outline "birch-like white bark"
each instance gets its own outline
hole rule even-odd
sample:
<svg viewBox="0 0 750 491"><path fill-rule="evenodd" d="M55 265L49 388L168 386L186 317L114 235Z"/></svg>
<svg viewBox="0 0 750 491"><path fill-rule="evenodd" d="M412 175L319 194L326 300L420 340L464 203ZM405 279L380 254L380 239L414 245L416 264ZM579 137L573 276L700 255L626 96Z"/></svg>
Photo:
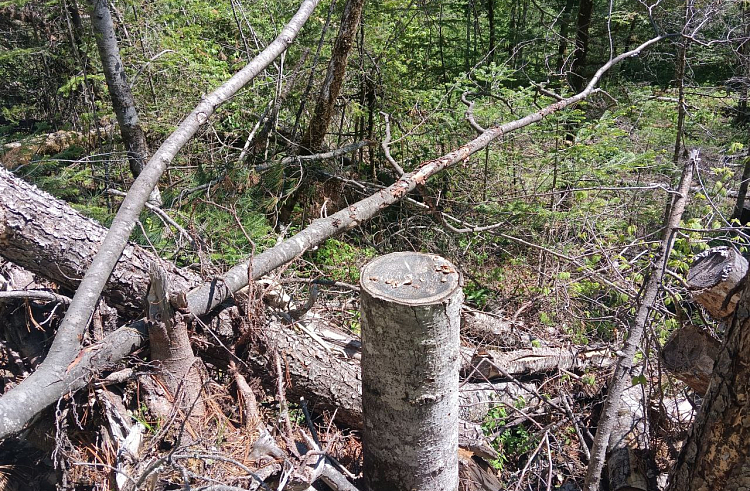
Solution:
<svg viewBox="0 0 750 491"><path fill-rule="evenodd" d="M62 386L57 394L48 388L62 382L64 375L79 354L84 331L110 275L125 248L136 221L151 193L169 163L219 106L229 99L265 68L291 44L320 0L303 0L299 9L275 40L245 67L214 91L204 97L201 101L153 155L130 189L89 269L81 282L45 360L33 374L0 398L0 438L21 430L39 410L53 403L66 390Z"/></svg>
<svg viewBox="0 0 750 491"><path fill-rule="evenodd" d="M388 254L375 259L363 268L361 278L362 362L363 451L365 491L456 491L458 487L458 460L460 311L463 300L459 273L447 260L435 255L405 252Z"/></svg>

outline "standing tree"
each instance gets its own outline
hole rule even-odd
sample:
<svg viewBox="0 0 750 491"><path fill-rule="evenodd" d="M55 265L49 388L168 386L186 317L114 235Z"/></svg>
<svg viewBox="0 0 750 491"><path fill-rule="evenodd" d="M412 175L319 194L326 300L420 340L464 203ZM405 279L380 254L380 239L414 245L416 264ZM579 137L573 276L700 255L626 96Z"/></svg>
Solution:
<svg viewBox="0 0 750 491"><path fill-rule="evenodd" d="M127 155L131 172L135 178L140 174L148 160L149 152L144 132L141 126L132 93L120 54L109 5L107 0L89 0L92 23L105 77ZM150 203L160 205L162 200L157 186L152 192L149 198Z"/></svg>
<svg viewBox="0 0 750 491"><path fill-rule="evenodd" d="M314 112L306 132L301 143L302 153L312 153L320 150L334 111L335 103L338 97L345 77L347 61L359 24L365 0L346 0L339 30L325 77L318 96Z"/></svg>
<svg viewBox="0 0 750 491"><path fill-rule="evenodd" d="M570 82L576 92L580 92L586 84L586 79L583 73L586 65L589 48L590 33L589 32L594 4L594 0L580 0L577 18L575 48L571 70Z"/></svg>

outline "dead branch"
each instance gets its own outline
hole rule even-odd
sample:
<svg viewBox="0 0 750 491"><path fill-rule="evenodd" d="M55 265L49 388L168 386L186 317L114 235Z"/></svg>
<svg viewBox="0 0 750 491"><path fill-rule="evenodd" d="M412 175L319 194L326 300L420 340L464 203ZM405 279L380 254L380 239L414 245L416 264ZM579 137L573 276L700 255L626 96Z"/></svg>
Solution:
<svg viewBox="0 0 750 491"><path fill-rule="evenodd" d="M342 147L331 151L309 155L302 155L285 157L279 162L272 162L258 165L254 168L258 172L262 172L276 166L283 166L300 162L307 162L324 160L337 158L357 150L370 144L370 142L366 140L346 145Z"/></svg>
<svg viewBox="0 0 750 491"><path fill-rule="evenodd" d="M0 300L5 299L20 299L37 300L62 303L62 304L67 305L72 301L69 297L51 292L42 290L18 290L14 291L10 291L0 292Z"/></svg>
<svg viewBox="0 0 750 491"><path fill-rule="evenodd" d="M384 117L385 127L385 137L381 143L381 147L388 162L392 166L398 177L403 176L404 172L403 168L398 164L392 156L390 150L391 137L390 115L384 112L379 113Z"/></svg>
<svg viewBox="0 0 750 491"><path fill-rule="evenodd" d="M619 353L616 368L611 380L606 401L600 418L591 452L591 456L583 491L598 491L607 448L621 401L621 395L631 381L630 372L636 352L640 346L644 331L659 291L671 250L675 229L679 224L687 202L693 173L699 161L698 150L692 150L689 160L685 163L677 194L672 201L669 213L665 220L663 235L660 251L655 262L650 265L650 275L645 286L632 326L622 349Z"/></svg>
<svg viewBox="0 0 750 491"><path fill-rule="evenodd" d="M70 363L76 358L84 330L111 273L128 243L128 239L140 213L167 165L221 104L228 100L266 67L291 44L320 0L303 0L300 8L276 39L250 63L217 89L203 97L201 101L153 155L130 189L89 269L81 282L45 360L33 374L0 398L0 437L4 437L21 429L38 410L54 402L65 389L61 387L57 394L47 389L59 383ZM41 388L46 388L44 397L37 393ZM35 408L29 408L29 401L33 401Z"/></svg>
<svg viewBox="0 0 750 491"><path fill-rule="evenodd" d="M248 265L252 262L253 279L257 279L272 270L292 260L310 248L333 236L348 230L373 217L383 209L399 201L418 186L423 184L432 176L460 162L466 161L470 156L508 133L538 122L546 117L581 101L591 95L602 76L613 66L625 59L636 56L650 46L662 40L662 35L644 43L632 50L615 57L600 68L583 91L566 99L558 101L520 119L491 128L461 147L441 157L424 162L413 171L404 175L394 184L326 218L317 219L305 229L278 245L230 269L225 275L189 292L187 296L188 308L194 315L200 315L214 308L248 283Z"/></svg>

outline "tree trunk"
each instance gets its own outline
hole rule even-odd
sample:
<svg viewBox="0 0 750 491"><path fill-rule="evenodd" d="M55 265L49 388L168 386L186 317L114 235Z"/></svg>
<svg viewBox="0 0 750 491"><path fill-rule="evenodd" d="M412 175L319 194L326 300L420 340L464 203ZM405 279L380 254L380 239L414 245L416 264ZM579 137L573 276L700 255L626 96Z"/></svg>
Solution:
<svg viewBox="0 0 750 491"><path fill-rule="evenodd" d="M560 20L560 38L558 46L558 52L557 71L562 75L568 53L568 38L570 23L570 18L574 3L574 0L566 0L566 1Z"/></svg>
<svg viewBox="0 0 750 491"><path fill-rule="evenodd" d="M750 388L750 290L747 286L747 276L743 282L743 290L740 302L716 362L708 391L687 440L671 473L668 491L711 491L715 490L732 491L746 490L750 485Z"/></svg>
<svg viewBox="0 0 750 491"><path fill-rule="evenodd" d="M570 82L576 92L580 92L586 83L586 78L583 72L586 66L590 36L589 32L594 4L592 0L580 0L577 18L575 49L571 71Z"/></svg>
<svg viewBox="0 0 750 491"><path fill-rule="evenodd" d="M300 143L300 154L307 155L319 152L323 146L323 141L334 112L335 104L340 92L345 77L347 61L360 21L364 0L346 0L339 30L325 77L318 96L313 114L307 129ZM279 224L286 224L290 222L292 214L302 190L307 186L303 181L280 207L278 220Z"/></svg>
<svg viewBox="0 0 750 491"><path fill-rule="evenodd" d="M496 39L495 16L495 0L487 0L487 8L489 36L488 55L488 63L494 62L495 57Z"/></svg>
<svg viewBox="0 0 750 491"><path fill-rule="evenodd" d="M335 43L324 81L318 96L314 112L306 133L301 143L302 153L314 153L320 150L333 114L335 103L339 95L346 72L347 60L353 44L354 37L357 32L364 3L364 0L347 0L342 16L340 27Z"/></svg>
<svg viewBox="0 0 750 491"><path fill-rule="evenodd" d="M693 151L689 161L685 163L677 193L670 196L672 205L664 221L663 236L657 258L649 267L649 276L640 298L638 307L626 340L618 356L617 364L608 389L608 393L598 425L591 453L591 457L583 489L585 491L598 491L600 479L610 435L615 425L617 413L619 409L621 395L631 382L630 372L636 352L640 347L646 324L658 295L671 250L673 237L679 224L688 199L693 172L699 160L697 151Z"/></svg>
<svg viewBox="0 0 750 491"><path fill-rule="evenodd" d="M686 113L686 109L684 85L685 71L687 60L687 53L689 45L689 40L685 37L681 37L679 46L675 72L675 78L678 90L678 116L675 139L675 145L673 155L673 163L677 164L679 160L681 150L683 146L684 124ZM692 14L693 0L685 0L684 17L684 22L682 32L683 35L687 35L688 23Z"/></svg>
<svg viewBox="0 0 750 491"><path fill-rule="evenodd" d="M748 212L746 212L745 202L747 197L748 185L750 182L750 157L746 157L745 160L737 197L732 216L732 219L738 220L742 226L747 225L748 219Z"/></svg>
<svg viewBox="0 0 750 491"><path fill-rule="evenodd" d="M121 58L109 7L108 0L90 0L92 25L114 111L116 115L132 174L135 178L140 174L148 160L149 154L145 135L140 124L134 101ZM152 204L161 205L161 197L157 186L150 195L149 200Z"/></svg>
<svg viewBox="0 0 750 491"><path fill-rule="evenodd" d="M460 286L460 276L453 265L438 256L407 252L390 254L375 259L363 268L361 276L362 359L363 412L364 420L363 446L365 491L456 491L458 486L459 347L460 313L463 296Z"/></svg>
<svg viewBox="0 0 750 491"><path fill-rule="evenodd" d="M507 374L514 376L520 376L554 371L559 369L568 370L578 370L595 367L599 368L611 366L615 362L606 349L589 349L573 347L533 348L519 349L503 352L484 349L478 350L461 347L462 355L461 372L463 376L476 381L505 378Z"/></svg>

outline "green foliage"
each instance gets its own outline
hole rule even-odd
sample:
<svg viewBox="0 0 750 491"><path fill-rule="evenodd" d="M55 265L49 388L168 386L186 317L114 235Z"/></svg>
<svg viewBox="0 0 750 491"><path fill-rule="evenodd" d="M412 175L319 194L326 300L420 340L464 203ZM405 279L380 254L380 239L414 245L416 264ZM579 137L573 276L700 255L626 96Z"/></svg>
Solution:
<svg viewBox="0 0 750 491"><path fill-rule="evenodd" d="M503 406L496 406L489 411L482 425L486 436L496 436L492 444L498 452L499 458L490 463L496 470L504 470L509 463L515 463L527 453L533 449L537 442L535 437L522 425L516 425L506 428L509 422L509 410ZM522 409L525 405L525 401L521 397L515 404L517 409Z"/></svg>
<svg viewBox="0 0 750 491"><path fill-rule="evenodd" d="M375 256L375 250L368 247L360 248L348 243L335 239L328 239L325 243L318 248L313 254L314 260L326 273L332 280L347 282L354 284L359 283L360 272L360 268L371 258Z"/></svg>

